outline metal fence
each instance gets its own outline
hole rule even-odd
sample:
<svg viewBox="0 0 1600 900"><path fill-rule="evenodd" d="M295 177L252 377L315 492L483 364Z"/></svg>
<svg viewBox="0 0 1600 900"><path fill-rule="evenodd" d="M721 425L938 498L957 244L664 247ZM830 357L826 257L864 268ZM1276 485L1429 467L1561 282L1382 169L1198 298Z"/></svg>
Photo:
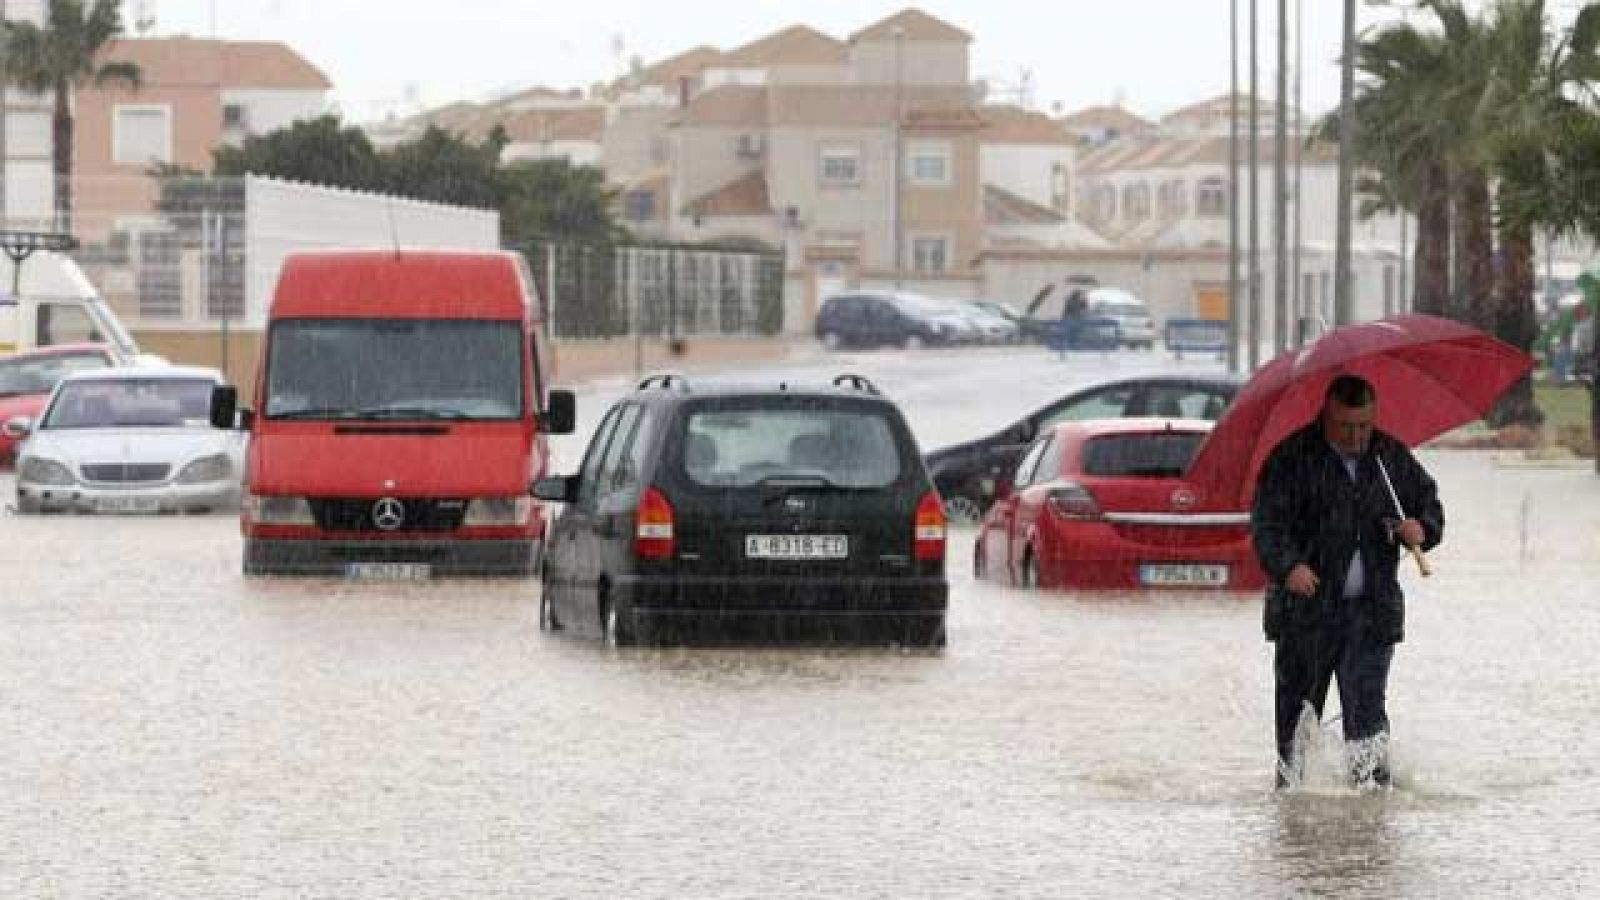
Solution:
<svg viewBox="0 0 1600 900"><path fill-rule="evenodd" d="M175 182L164 192L158 210L138 216L97 215L92 207L80 212L77 222L80 245L72 254L88 276L123 315L145 323L197 323L241 318L246 312L245 193L242 179L188 178Z"/></svg>
<svg viewBox="0 0 1600 900"><path fill-rule="evenodd" d="M783 258L781 253L708 249L675 245L582 244L557 242L536 242L522 247L545 305L548 326L555 338L603 338L633 335L670 338L715 335L773 335L783 330Z"/></svg>

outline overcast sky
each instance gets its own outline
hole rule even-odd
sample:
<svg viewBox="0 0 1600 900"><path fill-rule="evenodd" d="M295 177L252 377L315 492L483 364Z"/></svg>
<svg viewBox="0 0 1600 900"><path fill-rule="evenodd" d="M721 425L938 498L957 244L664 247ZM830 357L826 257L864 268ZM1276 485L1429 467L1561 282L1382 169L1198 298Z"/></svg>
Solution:
<svg viewBox="0 0 1600 900"><path fill-rule="evenodd" d="M484 99L496 92L535 85L566 88L614 78L635 54L649 63L702 43L730 49L799 22L841 39L907 5L857 0L566 0L384 0L123 0L130 15L142 8L155 17L154 33L285 41L323 70L334 84L334 98L347 120L364 121L399 107ZM971 75L1003 90L1016 88L1028 72L1034 107L1049 113L1058 102L1065 111L1116 101L1144 116L1155 116L1228 90L1228 0L927 0L918 7L971 33ZM1342 4L1334 0L1287 0L1292 20L1297 3L1304 8L1304 98L1309 113L1325 112L1338 102L1338 51ZM1277 0L1260 0L1260 90L1269 98L1274 88ZM1357 19L1362 27L1396 16L1392 10L1366 8L1364 0ZM1577 0L1551 0L1556 11L1577 6ZM1245 78L1246 40L1241 27L1241 79ZM1244 19L1250 0L1238 0Z"/></svg>

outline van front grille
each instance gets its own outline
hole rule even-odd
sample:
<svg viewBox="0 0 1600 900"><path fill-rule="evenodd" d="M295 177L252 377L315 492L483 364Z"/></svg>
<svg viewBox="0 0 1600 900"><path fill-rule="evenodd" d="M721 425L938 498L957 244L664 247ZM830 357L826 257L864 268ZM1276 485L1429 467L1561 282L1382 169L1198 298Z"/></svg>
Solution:
<svg viewBox="0 0 1600 900"><path fill-rule="evenodd" d="M393 533L454 531L461 526L466 510L466 501L460 499L406 498L314 498L309 501L318 528L328 531Z"/></svg>

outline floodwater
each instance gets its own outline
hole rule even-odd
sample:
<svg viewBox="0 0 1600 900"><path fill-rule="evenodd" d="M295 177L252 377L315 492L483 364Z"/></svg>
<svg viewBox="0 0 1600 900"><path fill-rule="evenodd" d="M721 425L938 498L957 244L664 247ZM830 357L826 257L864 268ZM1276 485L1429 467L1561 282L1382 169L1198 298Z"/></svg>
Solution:
<svg viewBox="0 0 1600 900"><path fill-rule="evenodd" d="M1600 482L1591 469L1502 467L1489 452L1426 451L1450 517L1432 580L1405 573L1411 613L1390 686L1397 789L1357 795L1323 778L1295 794L1272 793L1270 646L1260 638L1258 597L1031 595L972 582L969 530L952 537L950 647L941 654L867 650L720 648L615 651L537 631L535 584L404 584L242 580L236 527L230 517L0 519L0 897L973 897L1596 896L1600 887L1600 613ZM1030 350L957 354L867 354L774 367L786 378L862 370L901 402L926 448L1000 427L1039 401L1089 377L1172 366L1144 355L1060 362ZM587 426L622 384L590 386L579 396ZM581 454L583 435L559 439L567 465Z"/></svg>

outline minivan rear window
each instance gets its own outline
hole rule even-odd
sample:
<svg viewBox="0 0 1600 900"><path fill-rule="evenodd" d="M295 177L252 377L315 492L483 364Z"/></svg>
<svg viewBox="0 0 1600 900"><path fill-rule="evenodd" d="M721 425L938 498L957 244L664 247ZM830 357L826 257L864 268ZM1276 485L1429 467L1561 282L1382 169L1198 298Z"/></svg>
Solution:
<svg viewBox="0 0 1600 900"><path fill-rule="evenodd" d="M1110 435L1091 439L1084 448L1082 464L1084 474L1095 477L1172 478L1182 476L1206 434L1196 432L1163 432L1155 433Z"/></svg>
<svg viewBox="0 0 1600 900"><path fill-rule="evenodd" d="M830 408L739 409L696 410L687 417L681 462L684 473L695 484L716 487L741 487L780 482L820 482L843 488L884 488L900 478L901 462L895 434L887 417L869 410Z"/></svg>

